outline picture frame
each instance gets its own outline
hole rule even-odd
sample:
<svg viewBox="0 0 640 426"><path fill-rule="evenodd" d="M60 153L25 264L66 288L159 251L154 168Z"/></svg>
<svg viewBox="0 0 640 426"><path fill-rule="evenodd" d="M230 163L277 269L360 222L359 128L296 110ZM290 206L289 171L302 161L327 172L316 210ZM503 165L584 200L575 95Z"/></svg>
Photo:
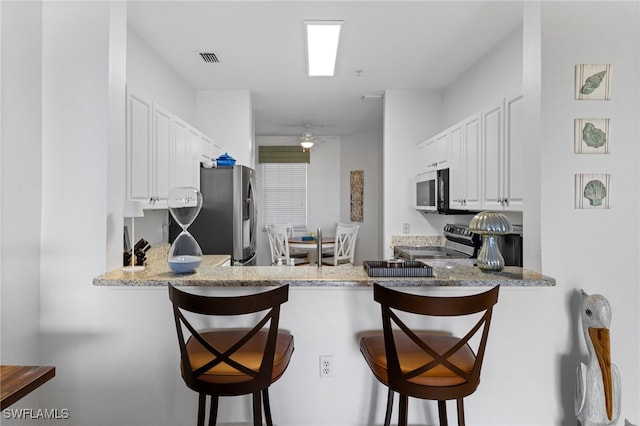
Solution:
<svg viewBox="0 0 640 426"><path fill-rule="evenodd" d="M574 154L608 154L610 151L610 119L606 118L576 118L574 121Z"/></svg>
<svg viewBox="0 0 640 426"><path fill-rule="evenodd" d="M580 64L575 66L575 100L611 100L612 71L612 64Z"/></svg>
<svg viewBox="0 0 640 426"><path fill-rule="evenodd" d="M575 209L610 209L610 186L611 174L575 174Z"/></svg>

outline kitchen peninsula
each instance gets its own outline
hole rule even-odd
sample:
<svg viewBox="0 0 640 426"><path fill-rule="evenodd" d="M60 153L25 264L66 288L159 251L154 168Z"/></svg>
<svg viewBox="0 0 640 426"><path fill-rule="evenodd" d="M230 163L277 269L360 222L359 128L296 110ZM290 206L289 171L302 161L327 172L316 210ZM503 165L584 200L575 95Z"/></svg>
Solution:
<svg viewBox="0 0 640 426"><path fill-rule="evenodd" d="M330 266L319 267L315 266L216 266L225 263L224 256L204 256L203 264L192 274L177 274L171 271L165 262L160 262L147 266L145 271L133 273L114 270L94 278L93 284L97 286L165 286L169 283L176 286L236 287L245 286L272 286L288 284L293 287L369 287L375 282L389 286L402 287L466 287L498 285L512 287L546 287L555 286L555 279L536 272L516 267L506 267L502 272L493 274L483 273L473 264L473 260L447 261L432 261L428 262L433 269L433 277L369 277L362 266L341 265L336 267Z"/></svg>

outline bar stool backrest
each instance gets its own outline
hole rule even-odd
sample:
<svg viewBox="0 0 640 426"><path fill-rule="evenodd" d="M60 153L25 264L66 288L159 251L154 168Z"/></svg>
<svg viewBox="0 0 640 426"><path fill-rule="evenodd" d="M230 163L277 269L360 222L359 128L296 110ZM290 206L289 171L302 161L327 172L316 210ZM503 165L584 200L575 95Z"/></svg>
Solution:
<svg viewBox="0 0 640 426"><path fill-rule="evenodd" d="M169 296L172 303L180 351L182 375L188 387L200 393L235 395L252 393L267 388L272 381L272 374L279 322L280 306L288 300L288 285L256 294L228 297L207 296L184 292L169 284ZM265 312L252 328L242 329L247 334L222 353L213 346L200 334L208 330L198 330L188 318L187 313L209 316L238 316ZM259 369L256 371L233 359L234 353L266 326L268 327L268 335ZM236 383L228 383L224 385L225 389L221 392L219 384L209 383L200 379L203 374L219 364L225 364L251 377L251 381ZM190 336L197 340L212 356L210 361L196 369L192 369L186 345Z"/></svg>
<svg viewBox="0 0 640 426"><path fill-rule="evenodd" d="M410 294L374 284L374 300L381 304L384 341L387 363L389 388L399 393L425 399L440 400L458 399L473 393L479 384L480 374L484 357L493 308L498 299L499 285L483 293L458 297L438 297ZM472 316L472 322L479 318L457 343L442 354L427 344L406 324L402 313L440 317ZM394 340L394 333L403 333L433 360L410 371L401 371L397 349ZM430 370L444 367L463 379L461 384L454 386L427 386L410 381ZM470 373L461 370L448 359L465 345L475 346L475 362ZM477 343L472 345L472 340Z"/></svg>

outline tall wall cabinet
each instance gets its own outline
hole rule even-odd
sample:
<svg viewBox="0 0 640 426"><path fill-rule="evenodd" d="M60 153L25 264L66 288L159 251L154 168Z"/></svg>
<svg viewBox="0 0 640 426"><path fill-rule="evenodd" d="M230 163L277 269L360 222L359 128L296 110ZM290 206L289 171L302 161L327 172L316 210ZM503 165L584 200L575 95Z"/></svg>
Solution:
<svg viewBox="0 0 640 426"><path fill-rule="evenodd" d="M481 209L481 187L480 183L481 157L481 127L480 114L475 114L450 128L450 144L451 144L449 165L450 169L450 202L452 208L475 210Z"/></svg>
<svg viewBox="0 0 640 426"><path fill-rule="evenodd" d="M524 206L523 188L524 184L523 119L523 99L522 94L504 99L482 111L483 144L484 164L482 209L522 211Z"/></svg>
<svg viewBox="0 0 640 426"><path fill-rule="evenodd" d="M502 99L443 131L418 145L419 172L432 169L450 168L450 202L452 208L476 211L485 210L499 210L522 211L524 206L523 191L524 180L523 127L523 95L518 95Z"/></svg>
<svg viewBox="0 0 640 426"><path fill-rule="evenodd" d="M178 186L188 186L199 188L199 169L201 159L210 159L217 152L211 139L166 109L153 102L145 100L129 92L127 96L126 175L126 193L127 199L140 201L146 209L167 208L167 198L170 188Z"/></svg>

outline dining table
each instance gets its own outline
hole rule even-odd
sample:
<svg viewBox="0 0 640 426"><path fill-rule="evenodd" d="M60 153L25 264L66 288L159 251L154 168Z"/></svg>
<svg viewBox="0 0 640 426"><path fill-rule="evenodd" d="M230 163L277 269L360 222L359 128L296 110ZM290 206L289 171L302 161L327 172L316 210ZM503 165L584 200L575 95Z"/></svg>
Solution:
<svg viewBox="0 0 640 426"><path fill-rule="evenodd" d="M312 238L302 237L292 237L288 239L288 241L290 252L306 252L309 264L313 264L317 263L317 238ZM329 252L333 253L335 245L335 237L322 237L322 249L323 253Z"/></svg>

